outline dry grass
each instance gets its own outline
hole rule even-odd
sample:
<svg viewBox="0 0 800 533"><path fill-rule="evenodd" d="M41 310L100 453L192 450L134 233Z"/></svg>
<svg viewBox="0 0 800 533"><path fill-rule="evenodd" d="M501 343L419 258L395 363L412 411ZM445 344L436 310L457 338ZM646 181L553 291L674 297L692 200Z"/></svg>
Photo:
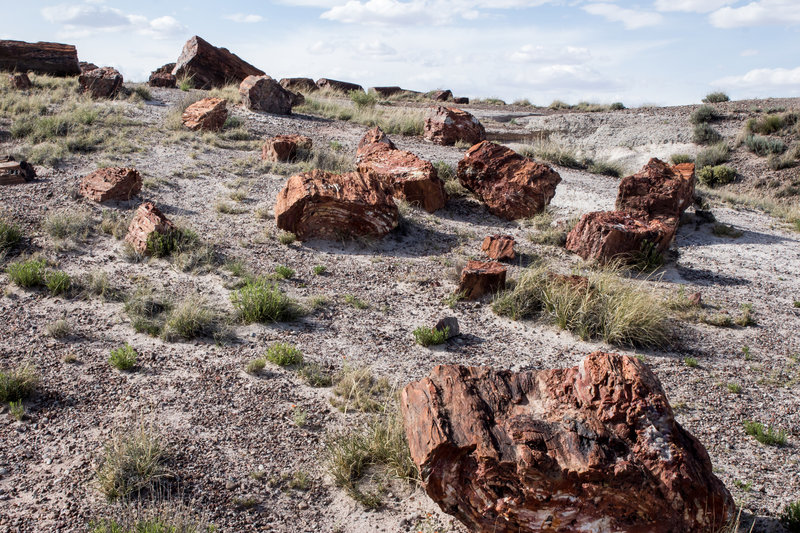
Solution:
<svg viewBox="0 0 800 533"><path fill-rule="evenodd" d="M140 424L136 429L117 432L106 444L96 472L100 490L110 501L138 496L151 491L168 476L165 465L166 451L159 436L151 429Z"/></svg>
<svg viewBox="0 0 800 533"><path fill-rule="evenodd" d="M408 108L387 108L383 106L365 106L359 107L349 102L342 102L327 98L322 98L316 97L306 97L305 103L293 109L298 113L306 113L327 118L353 122L370 127L378 126L388 134L421 135L423 131L425 112L421 110Z"/></svg>

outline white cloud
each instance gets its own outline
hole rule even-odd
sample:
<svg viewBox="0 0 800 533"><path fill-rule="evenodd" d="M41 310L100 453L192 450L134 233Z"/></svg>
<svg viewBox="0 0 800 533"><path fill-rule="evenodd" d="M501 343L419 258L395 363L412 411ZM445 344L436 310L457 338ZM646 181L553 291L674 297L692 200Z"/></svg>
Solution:
<svg viewBox="0 0 800 533"><path fill-rule="evenodd" d="M784 88L796 88L800 87L800 67L792 69L780 68L765 68L752 70L741 76L730 76L722 78L713 82L716 85L759 89Z"/></svg>
<svg viewBox="0 0 800 533"><path fill-rule="evenodd" d="M261 22L263 19L262 15L252 14L235 13L233 14L227 15L223 18L239 23L254 23Z"/></svg>
<svg viewBox="0 0 800 533"><path fill-rule="evenodd" d="M149 36L155 39L169 39L180 35L186 32L186 28L178 21L170 16L162 16L151 20L144 16L127 14L118 9L102 5L96 0L76 5L58 5L41 8L41 15L49 22L62 25L63 29L60 36L77 37L87 37L99 32L112 32L131 29L140 34Z"/></svg>
<svg viewBox="0 0 800 533"><path fill-rule="evenodd" d="M771 25L791 25L800 24L800 3L796 0L759 0L740 7L725 7L711 13L709 19L712 25L719 28L729 28Z"/></svg>
<svg viewBox="0 0 800 533"><path fill-rule="evenodd" d="M755 56L759 54L759 51L755 49L746 49L740 52L740 57L751 57Z"/></svg>
<svg viewBox="0 0 800 533"><path fill-rule="evenodd" d="M525 63L568 63L573 64L586 62L590 59L591 55L589 48L568 46L564 47L557 47L537 45L524 45L516 51L510 54L509 59L514 62Z"/></svg>
<svg viewBox="0 0 800 533"><path fill-rule="evenodd" d="M659 13L633 10L621 7L615 4L607 3L594 3L583 6L583 10L591 14L601 16L610 21L621 22L625 25L626 29L637 29L645 27L657 25L662 21L662 17Z"/></svg>
<svg viewBox="0 0 800 533"><path fill-rule="evenodd" d="M656 0L654 7L659 11L678 11L687 12L706 13L733 3L732 0Z"/></svg>
<svg viewBox="0 0 800 533"><path fill-rule="evenodd" d="M395 49L383 42L378 40L374 40L372 41L359 43L358 49L362 54L373 57L385 57L398 55Z"/></svg>

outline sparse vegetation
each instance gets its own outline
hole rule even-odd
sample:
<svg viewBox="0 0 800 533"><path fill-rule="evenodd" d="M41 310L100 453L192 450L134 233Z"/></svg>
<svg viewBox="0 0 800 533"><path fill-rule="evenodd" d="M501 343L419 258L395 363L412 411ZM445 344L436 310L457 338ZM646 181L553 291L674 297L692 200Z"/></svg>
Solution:
<svg viewBox="0 0 800 533"><path fill-rule="evenodd" d="M727 144L723 142L721 142L704 149L699 152L695 160L695 164L698 170L708 166L716 166L721 165L730 159L730 150Z"/></svg>
<svg viewBox="0 0 800 533"><path fill-rule="evenodd" d="M684 359L684 363L687 367L691 368L695 368L698 366L698 362L696 358L690 357L688 357Z"/></svg>
<svg viewBox="0 0 800 533"><path fill-rule="evenodd" d="M345 294L343 297L343 301L347 304L359 310L363 310L368 308L370 306L366 302L351 294Z"/></svg>
<svg viewBox="0 0 800 533"><path fill-rule="evenodd" d="M331 385L333 380L331 375L317 363L309 363L307 362L302 365L298 371L298 375L308 383L311 387L327 387Z"/></svg>
<svg viewBox="0 0 800 533"><path fill-rule="evenodd" d="M261 373L264 369L266 365L266 359L262 357L251 360L246 367L246 372L253 375L257 375Z"/></svg>
<svg viewBox="0 0 800 533"><path fill-rule="evenodd" d="M186 298L170 311L164 323L162 334L166 341L189 340L203 336L210 336L218 331L218 321L217 314L207 306L203 298L195 295Z"/></svg>
<svg viewBox="0 0 800 533"><path fill-rule="evenodd" d="M47 265L45 260L31 258L8 265L6 271L11 281L18 286L24 288L32 288L42 286L44 283Z"/></svg>
<svg viewBox="0 0 800 533"><path fill-rule="evenodd" d="M261 322L290 321L300 316L301 311L297 303L282 292L277 285L263 278L257 278L246 281L245 285L231 294L231 301L241 320L246 323Z"/></svg>
<svg viewBox="0 0 800 533"><path fill-rule="evenodd" d="M109 360L109 364L120 371L130 371L136 366L138 354L134 348L130 344L126 343L125 345L111 350Z"/></svg>
<svg viewBox="0 0 800 533"><path fill-rule="evenodd" d="M702 105L690 115L690 122L694 124L698 124L710 122L718 120L723 117L713 106L707 105Z"/></svg>
<svg viewBox="0 0 800 533"><path fill-rule="evenodd" d="M787 441L787 434L785 430L777 430L771 427L758 422L746 420L743 423L746 434L753 437L760 443L771 446L784 446Z"/></svg>
<svg viewBox="0 0 800 533"><path fill-rule="evenodd" d="M715 166L705 166L699 169L697 173L698 182L711 187L728 184L735 180L736 171L727 165L717 165Z"/></svg>
<svg viewBox="0 0 800 533"><path fill-rule="evenodd" d="M735 394L739 394L742 392L742 388L740 384L736 383L728 383L727 386L727 390L732 393Z"/></svg>
<svg viewBox="0 0 800 533"><path fill-rule="evenodd" d="M39 377L38 373L33 365L27 363L23 363L15 367L0 370L0 402L10 402L24 400L31 396L36 389L39 382Z"/></svg>
<svg viewBox="0 0 800 533"><path fill-rule="evenodd" d="M380 412L384 410L391 388L389 381L385 378L376 378L369 367L354 368L346 365L333 379L334 386L333 391L334 395L331 399L331 403L341 411L346 412L352 409L364 412Z"/></svg>
<svg viewBox="0 0 800 533"><path fill-rule="evenodd" d="M365 93L364 91L354 90L348 93L349 98L356 108L362 110L368 108L374 108L377 102L376 94L370 93Z"/></svg>
<svg viewBox="0 0 800 533"><path fill-rule="evenodd" d="M298 107L294 108L293 112L317 115L327 118L353 122L370 127L378 126L388 134L419 135L423 134L424 116L424 111L410 108L386 108L377 105L373 106L366 105L359 107L355 105L348 105L332 99L306 96L305 103Z"/></svg>
<svg viewBox="0 0 800 533"><path fill-rule="evenodd" d="M164 464L166 459L166 450L159 437L153 430L141 425L136 428L117 432L106 444L96 473L101 493L110 501L133 498L151 491L167 477L168 473Z"/></svg>
<svg viewBox="0 0 800 533"><path fill-rule="evenodd" d="M713 92L706 95L706 97L701 100L705 103L717 103L728 102L730 99L728 95L724 92L718 91L717 92Z"/></svg>
<svg viewBox="0 0 800 533"><path fill-rule="evenodd" d="M124 310L131 320L131 324L135 331L142 333L146 333L152 336L159 336L163 329L168 313L172 308L172 304L165 296L157 294L152 289L139 287L125 299Z"/></svg>
<svg viewBox="0 0 800 533"><path fill-rule="evenodd" d="M59 319L47 325L46 329L49 336L56 339L61 339L67 337L70 333L71 329L68 321L64 319Z"/></svg>
<svg viewBox="0 0 800 533"><path fill-rule="evenodd" d="M25 409L23 404L21 400L9 402L9 412L11 416L15 419L19 421L23 420L25 416Z"/></svg>
<svg viewBox="0 0 800 533"><path fill-rule="evenodd" d="M540 141L532 145L527 145L520 148L517 152L521 155L527 157L545 161L561 166L569 168L581 169L586 168L586 164L578 158L574 150L560 145L552 141Z"/></svg>
<svg viewBox="0 0 800 533"><path fill-rule="evenodd" d="M722 137L710 124L703 122L702 123L696 124L693 131L693 142L697 144L713 144L722 140Z"/></svg>
<svg viewBox="0 0 800 533"><path fill-rule="evenodd" d="M65 272L57 270L52 270L45 273L44 284L52 295L62 295L67 293L72 287L72 281L70 276Z"/></svg>
<svg viewBox="0 0 800 533"><path fill-rule="evenodd" d="M694 162L694 157L688 154L677 153L671 155L670 158L671 163L675 165L685 163L690 163Z"/></svg>
<svg viewBox="0 0 800 533"><path fill-rule="evenodd" d="M791 533L800 533L800 499L787 505L782 512L780 516L780 520L784 527Z"/></svg>
<svg viewBox="0 0 800 533"><path fill-rule="evenodd" d="M18 226L5 220L0 217L0 261L1 261L16 248L19 246L22 240L22 233Z"/></svg>
<svg viewBox="0 0 800 533"><path fill-rule="evenodd" d="M275 267L275 274L278 278L283 279L289 279L293 277L295 273L295 271L289 267L285 265L279 265Z"/></svg>
<svg viewBox="0 0 800 533"><path fill-rule="evenodd" d="M324 265L315 265L312 270L313 274L317 276L324 275L327 271L327 267Z"/></svg>
<svg viewBox="0 0 800 533"><path fill-rule="evenodd" d="M443 330L422 326L420 326L413 331L413 335L417 343L423 346L427 346L443 344L447 340L449 333L449 327Z"/></svg>
<svg viewBox="0 0 800 533"><path fill-rule="evenodd" d="M297 238L295 234L291 232L281 232L278 236L278 240L281 244L285 245L289 245L295 242Z"/></svg>
<svg viewBox="0 0 800 533"><path fill-rule="evenodd" d="M303 363L303 353L296 347L286 343L275 343L268 348L265 354L265 359L272 363L282 367L288 366L299 365Z"/></svg>
<svg viewBox="0 0 800 533"><path fill-rule="evenodd" d="M760 156L766 156L772 154L782 154L787 150L787 146L782 140L758 135L751 134L745 137L744 144L750 151Z"/></svg>

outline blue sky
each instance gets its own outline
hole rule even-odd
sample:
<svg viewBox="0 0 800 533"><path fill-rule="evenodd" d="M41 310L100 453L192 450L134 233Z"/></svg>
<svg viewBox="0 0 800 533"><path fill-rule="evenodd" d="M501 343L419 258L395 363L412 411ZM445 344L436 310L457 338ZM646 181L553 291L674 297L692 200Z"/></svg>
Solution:
<svg viewBox="0 0 800 533"><path fill-rule="evenodd" d="M76 44L80 59L118 68L128 81L142 81L158 66L177 59L184 41L196 33L218 47L223 45L276 78L291 76L328 77L356 82L365 86L396 85L415 90L450 88L455 94L473 97L497 96L509 101L526 98L537 104L549 104L552 100L605 102L622 101L627 105L696 103L711 90L725 90L734 98L800 96L800 0L649 0L634 2L604 0L395 0L155 1L84 0L73 2L16 2L7 13L0 38L33 41L55 41Z"/></svg>

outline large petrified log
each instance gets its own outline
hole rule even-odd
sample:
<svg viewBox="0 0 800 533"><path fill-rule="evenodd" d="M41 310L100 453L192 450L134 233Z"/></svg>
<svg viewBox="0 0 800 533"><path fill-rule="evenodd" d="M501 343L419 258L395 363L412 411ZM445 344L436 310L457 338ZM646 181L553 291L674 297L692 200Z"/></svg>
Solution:
<svg viewBox="0 0 800 533"><path fill-rule="evenodd" d="M141 191L143 181L139 172L135 168L115 167L105 167L97 170L89 174L82 179L79 188L79 193L83 196L96 202L117 201L126 201L130 199Z"/></svg>
<svg viewBox="0 0 800 533"><path fill-rule="evenodd" d="M41 74L48 74L58 76L66 76L79 75L81 71L79 65L76 46L58 43L44 42L31 43L12 40L0 40L0 70L25 72L30 71Z"/></svg>
<svg viewBox="0 0 800 533"><path fill-rule="evenodd" d="M242 103L246 108L257 111L261 111L274 114L286 115L291 114L294 98L294 94L282 87L279 83L269 76L266 75L262 76L249 76L242 81L239 87L239 92L242 99Z"/></svg>
<svg viewBox="0 0 800 533"><path fill-rule="evenodd" d="M278 195L274 211L278 228L295 233L299 239L305 240L313 238L334 239L368 236L379 237L385 235L397 225L399 215L398 208L382 184L373 175L363 175L356 172L337 174L317 170L292 176Z"/></svg>
<svg viewBox="0 0 800 533"><path fill-rule="evenodd" d="M86 71L81 74L78 79L81 92L87 93L93 98L111 98L115 97L123 86L123 76L115 69L111 67L103 67Z"/></svg>
<svg viewBox="0 0 800 533"><path fill-rule="evenodd" d="M461 272L458 292L461 297L466 300L477 300L487 294L493 294L505 289L507 269L504 265L492 261L486 262L474 260L469 260Z"/></svg>
<svg viewBox="0 0 800 533"><path fill-rule="evenodd" d="M457 175L460 182L468 189L474 192L487 206L490 212L500 217L510 220L531 217L543 211L555 194L556 188L561 179L560 175L547 165L530 160L503 146L487 141L482 141L469 149L457 167Z"/></svg>
<svg viewBox="0 0 800 533"><path fill-rule="evenodd" d="M454 145L458 140L473 145L485 139L485 129L478 119L468 112L456 108L439 106L431 109L424 123L424 139L436 144L447 145Z"/></svg>
<svg viewBox="0 0 800 533"><path fill-rule="evenodd" d="M354 83L325 78L321 78L316 81L316 86L320 89L327 89L347 94L352 91L365 92L362 86Z"/></svg>
<svg viewBox="0 0 800 533"><path fill-rule="evenodd" d="M310 152L313 143L312 139L306 136L291 134L293 135L280 135L267 139L262 147L262 154L261 159L265 161L278 162L289 162L294 161L297 156L299 150Z"/></svg>
<svg viewBox="0 0 800 533"><path fill-rule="evenodd" d="M516 373L482 368L448 365L435 367L430 376L403 389L401 403L412 458L419 467L426 492L446 512L456 516L473 532L521 533L544 532L558 533L587 532L662 533L716 532L731 517L735 507L729 492L713 473L710 459L703 445L677 423L659 381L644 363L633 357L597 352L588 355L579 365L570 368Z"/></svg>
<svg viewBox="0 0 800 533"><path fill-rule="evenodd" d="M151 234L156 233L167 234L175 230L174 224L151 202L145 202L139 206L129 226L127 235L124 240L128 243L138 252L142 254L147 253L147 243Z"/></svg>
<svg viewBox="0 0 800 533"><path fill-rule="evenodd" d="M309 93L319 90L313 79L309 78L295 77L297 78L282 78L279 82L284 89L297 93Z"/></svg>
<svg viewBox="0 0 800 533"><path fill-rule="evenodd" d="M0 158L0 185L9 185L22 184L32 180L37 176L35 170L31 165L25 161L16 162L12 156L4 156Z"/></svg>
<svg viewBox="0 0 800 533"><path fill-rule="evenodd" d="M190 76L195 87L199 89L209 89L223 86L230 83L240 84L248 75L263 76L264 72L243 60L225 48L217 48L198 36L193 36L185 44L173 70L172 74L179 78L185 75Z"/></svg>
<svg viewBox="0 0 800 533"><path fill-rule="evenodd" d="M221 130L228 116L228 113L225 100L220 98L204 98L192 104L186 108L182 115L183 125L192 130L211 131L216 131Z"/></svg>
<svg viewBox="0 0 800 533"><path fill-rule="evenodd" d="M656 158L652 158L638 173L625 177L620 182L616 204L616 210L629 212L640 211L646 212L651 217L679 217L691 204L693 200L695 184L695 167L693 163L686 163L672 166Z"/></svg>

